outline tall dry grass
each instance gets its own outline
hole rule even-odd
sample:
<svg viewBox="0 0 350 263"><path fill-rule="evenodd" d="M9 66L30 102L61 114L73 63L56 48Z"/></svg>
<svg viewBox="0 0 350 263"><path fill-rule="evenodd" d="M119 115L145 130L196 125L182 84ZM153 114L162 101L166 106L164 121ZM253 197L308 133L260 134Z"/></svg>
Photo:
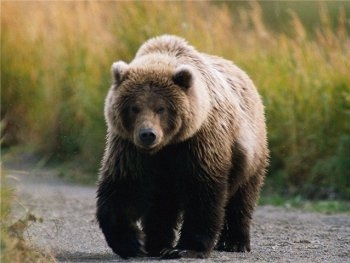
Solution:
<svg viewBox="0 0 350 263"><path fill-rule="evenodd" d="M224 3L194 2L92 2L6 2L2 3L1 29L2 119L5 124L6 141L10 144L14 141L34 145L36 149L46 154L52 154L63 159L78 156L88 166L97 167L103 149L105 130L103 118L103 101L110 82L109 70L112 62L119 59L131 60L140 44L150 37L165 33L181 35L200 50L222 56L233 60L251 75L263 96L266 106L270 145L272 152L271 181L280 188L294 189L312 195L316 185L322 186L326 193L334 191L350 198L349 172L348 165L349 161L350 111L350 42L346 24L348 20L343 9L339 9L337 24L333 23L326 8L319 5L321 25L310 35L296 13L290 12L289 21L293 35L273 32L263 21L263 11L260 5L253 1L248 8L242 8L234 14Z"/></svg>

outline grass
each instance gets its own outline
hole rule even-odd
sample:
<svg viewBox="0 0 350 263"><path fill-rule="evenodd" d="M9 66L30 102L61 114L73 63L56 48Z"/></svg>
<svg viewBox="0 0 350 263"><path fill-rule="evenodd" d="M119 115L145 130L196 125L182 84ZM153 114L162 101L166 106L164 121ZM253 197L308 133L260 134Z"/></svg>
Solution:
<svg viewBox="0 0 350 263"><path fill-rule="evenodd" d="M10 146L16 143L34 145L36 151L55 160L76 162L84 170L94 174L98 168L104 145L105 125L103 118L103 101L110 84L110 66L112 62L121 59L130 61L141 43L149 38L163 33L176 34L184 37L199 50L231 59L250 74L263 97L266 108L270 146L272 155L271 166L266 182L268 191L317 198L350 198L349 164L350 116L350 49L348 3L321 4L313 3L313 16L318 16L317 24L308 25L305 12L301 18L293 8L283 11L283 25L277 30L265 21L270 7L265 3L250 2L246 5L202 2L38 2L1 2L2 11L1 20L1 90L1 120L5 125L3 146Z"/></svg>
<svg viewBox="0 0 350 263"><path fill-rule="evenodd" d="M25 217L15 222L14 223L11 214L11 209L14 198L14 192L6 185L4 173L1 170L1 185L0 194L1 198L0 231L0 242L1 240L0 249L0 261L4 263L21 262L57 262L52 255L47 255L38 251L25 241L23 236L26 229L31 222L41 220L29 212L28 211Z"/></svg>
<svg viewBox="0 0 350 263"><path fill-rule="evenodd" d="M271 205L280 207L291 208L295 208L304 210L309 211L322 213L326 214L343 213L350 213L350 202L342 200L312 200L306 199L299 195L291 197L283 197L280 195L262 195L259 202L260 205Z"/></svg>

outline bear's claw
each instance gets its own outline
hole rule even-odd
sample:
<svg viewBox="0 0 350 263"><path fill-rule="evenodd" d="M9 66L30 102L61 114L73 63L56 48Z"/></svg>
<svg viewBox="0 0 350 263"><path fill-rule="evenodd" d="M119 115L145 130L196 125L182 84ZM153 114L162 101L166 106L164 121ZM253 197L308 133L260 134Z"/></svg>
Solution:
<svg viewBox="0 0 350 263"><path fill-rule="evenodd" d="M127 259L131 257L142 257L147 256L147 252L144 250L143 245L143 241L135 238L136 239L129 239L128 242L119 242L112 244L111 245L113 251L121 257L125 259Z"/></svg>
<svg viewBox="0 0 350 263"><path fill-rule="evenodd" d="M238 243L230 244L226 242L220 242L220 243L216 245L215 250L219 251L232 252L250 252L251 250L249 241L248 243Z"/></svg>
<svg viewBox="0 0 350 263"><path fill-rule="evenodd" d="M161 254L161 259L169 259L188 258L199 258L203 259L208 257L207 253L203 252L196 251L192 250L186 250L174 248L169 248L171 249L163 249L160 254Z"/></svg>

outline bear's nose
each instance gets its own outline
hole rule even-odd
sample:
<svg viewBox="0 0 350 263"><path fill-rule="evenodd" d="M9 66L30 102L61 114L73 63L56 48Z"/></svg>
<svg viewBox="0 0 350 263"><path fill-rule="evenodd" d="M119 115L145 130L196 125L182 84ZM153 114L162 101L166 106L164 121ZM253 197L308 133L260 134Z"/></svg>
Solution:
<svg viewBox="0 0 350 263"><path fill-rule="evenodd" d="M150 128L144 128L140 130L139 135L140 140L145 146L149 146L153 144L155 141L157 136L154 130Z"/></svg>

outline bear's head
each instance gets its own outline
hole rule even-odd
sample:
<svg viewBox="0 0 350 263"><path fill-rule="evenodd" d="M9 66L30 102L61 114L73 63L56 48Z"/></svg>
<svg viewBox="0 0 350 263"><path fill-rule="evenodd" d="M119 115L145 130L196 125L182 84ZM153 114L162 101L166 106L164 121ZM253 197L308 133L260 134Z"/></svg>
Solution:
<svg viewBox="0 0 350 263"><path fill-rule="evenodd" d="M205 86L199 74L193 67L186 65L181 65L175 66L168 63L153 63L149 64L139 63L134 63L128 64L122 61L117 61L112 66L112 73L113 83L106 98L105 107L105 116L107 123L109 132L117 135L131 142L141 150L152 154L158 151L166 145L183 141L194 135L201 127L203 123L207 118L210 103L209 101L208 90Z"/></svg>

